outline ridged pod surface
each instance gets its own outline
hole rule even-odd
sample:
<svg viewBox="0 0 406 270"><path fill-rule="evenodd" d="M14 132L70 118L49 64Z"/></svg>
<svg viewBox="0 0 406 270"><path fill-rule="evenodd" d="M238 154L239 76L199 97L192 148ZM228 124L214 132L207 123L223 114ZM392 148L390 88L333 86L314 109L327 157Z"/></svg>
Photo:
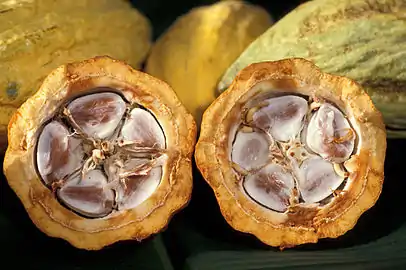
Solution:
<svg viewBox="0 0 406 270"><path fill-rule="evenodd" d="M301 5L292 11L274 25L248 47L234 63L228 69L218 86L219 91L226 89L238 72L249 64L264 61L273 61L293 57L305 58L312 61L325 72L348 77L361 84L371 97L374 103L382 113L387 127L389 137L404 137L406 126L406 71L406 2L402 0L314 0Z"/></svg>
<svg viewBox="0 0 406 270"><path fill-rule="evenodd" d="M221 76L227 68L250 43L267 29L272 23L270 16L263 8L240 1L223 1L212 5L199 7L178 18L153 46L146 65L146 72L151 74L169 83L174 89L181 101L194 116L198 124L203 112L216 96L215 88Z"/></svg>
<svg viewBox="0 0 406 270"><path fill-rule="evenodd" d="M108 55L117 59L126 61L135 68L139 68L147 54L151 45L151 27L147 18L132 7L128 1L119 0L115 1L101 0L69 1L65 0L18 0L14 1L1 1L0 6L0 75L0 126L1 146L5 147L7 125L11 116L20 105L39 88L44 78L55 68L65 63L87 59L99 55Z"/></svg>
<svg viewBox="0 0 406 270"><path fill-rule="evenodd" d="M54 70L47 76L39 90L18 109L11 119L8 130L9 143L4 160L4 173L10 186L20 199L34 224L47 235L64 239L77 248L96 250L119 241L132 239L141 240L162 230L173 215L187 204L190 199L192 188L192 169L191 160L196 137L196 126L193 118L179 101L169 85L120 61L107 57L97 57L86 60L63 65Z"/></svg>
<svg viewBox="0 0 406 270"><path fill-rule="evenodd" d="M295 58L277 61L252 64L239 72L229 88L220 95L204 113L200 135L195 152L196 163L203 176L214 191L222 213L229 224L237 230L253 234L266 244L283 248L308 243L314 243L323 238L337 238L352 229L361 215L375 204L381 192L384 176L384 164L386 149L386 135L382 116L360 85L350 79L324 73L306 59Z"/></svg>

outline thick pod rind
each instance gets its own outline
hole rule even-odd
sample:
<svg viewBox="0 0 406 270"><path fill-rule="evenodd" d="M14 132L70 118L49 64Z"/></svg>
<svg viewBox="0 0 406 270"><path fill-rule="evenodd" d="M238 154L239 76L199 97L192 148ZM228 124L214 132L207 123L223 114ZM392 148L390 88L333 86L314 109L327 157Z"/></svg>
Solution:
<svg viewBox="0 0 406 270"><path fill-rule="evenodd" d="M387 137L406 137L406 96L405 92L406 86L406 28L406 0L315 0L306 2L290 12L271 27L248 47L228 69L222 78L218 87L220 91L226 89L240 70L252 63L267 61L275 61L288 58L304 58L313 62L324 72L347 77L354 80L364 88L383 115L387 129Z"/></svg>
<svg viewBox="0 0 406 270"><path fill-rule="evenodd" d="M39 229L50 236L65 239L74 246L83 249L96 250L121 240L133 239L141 240L162 230L168 223L173 214L186 205L190 199L192 188L192 175L191 160L196 137L196 126L193 118L179 101L171 88L165 83L147 74L135 70L128 65L108 57L96 57L85 61L72 63L61 66L50 73L38 91L22 105L12 117L8 130L9 143L4 160L4 172L9 184L22 202L31 219ZM166 145L165 152L167 159L163 166L162 177L159 186L149 198L133 209L114 212L102 218L84 218L60 204L50 189L43 184L36 169L35 156L38 135L44 123L50 119L67 102L78 96L103 91L101 87L112 89L132 104L140 104L154 115L165 133Z"/></svg>
<svg viewBox="0 0 406 270"><path fill-rule="evenodd" d="M204 178L215 192L222 214L229 224L237 230L253 234L263 242L271 246L290 247L306 243L315 243L321 238L336 238L354 227L360 215L373 206L381 193L384 176L384 163L386 148L386 134L381 114L374 106L371 100L358 84L349 79L324 73L309 61L299 58L251 64L240 72L226 91L222 93L203 115L200 137L196 146L195 155L196 163ZM281 213L265 208L247 197L240 187L241 180L235 171L229 157L232 138L241 120L242 110L247 102L263 95L279 95L284 93L302 95L324 99L334 103L347 117L357 134L358 144L349 160L344 163L349 175L345 189L324 205L293 203L288 211Z"/></svg>

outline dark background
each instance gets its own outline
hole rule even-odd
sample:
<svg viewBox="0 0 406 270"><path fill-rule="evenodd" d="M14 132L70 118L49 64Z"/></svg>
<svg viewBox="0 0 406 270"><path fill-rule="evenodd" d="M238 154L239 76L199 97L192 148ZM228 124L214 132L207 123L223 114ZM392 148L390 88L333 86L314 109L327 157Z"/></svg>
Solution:
<svg viewBox="0 0 406 270"><path fill-rule="evenodd" d="M154 38L158 37L177 17L188 12L192 8L202 5L212 4L219 1L209 0L202 0L198 1L186 0L175 0L171 1L165 0L132 0L133 6L140 10L151 20L154 30ZM282 0L278 1L266 0L254 0L250 1L245 1L265 7L275 20L279 19L301 3L306 2L305 0Z"/></svg>
<svg viewBox="0 0 406 270"><path fill-rule="evenodd" d="M343 236L335 240L322 240L318 245L306 245L295 249L281 252L262 244L252 236L237 232L227 225L221 215L212 191L197 172L194 178L194 189L192 199L188 207L174 217L165 231L140 243L134 242L121 242L98 252L91 252L74 249L65 241L47 237L34 226L16 195L12 192L3 176L0 182L1 201L0 214L0 234L2 269L14 268L39 269L200 269L364 269L406 269L406 215L404 197L406 186L405 172L406 168L402 155L406 152L406 142L401 140L389 140L385 171L386 175L383 192L377 204L361 217L355 228ZM212 3L216 1L160 0L133 0L133 4L151 20L154 30L154 38L160 35L178 16L199 5ZM267 1L248 1L265 7L276 21L303 1Z"/></svg>

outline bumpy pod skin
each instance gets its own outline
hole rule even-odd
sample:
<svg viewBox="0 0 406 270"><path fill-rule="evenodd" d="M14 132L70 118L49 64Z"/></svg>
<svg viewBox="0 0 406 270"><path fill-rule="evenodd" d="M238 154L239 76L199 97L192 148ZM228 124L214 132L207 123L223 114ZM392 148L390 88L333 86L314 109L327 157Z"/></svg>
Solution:
<svg viewBox="0 0 406 270"><path fill-rule="evenodd" d="M204 111L216 97L215 88L221 76L229 66L251 42L271 26L272 20L269 14L261 7L238 1L224 1L211 5L198 7L177 19L174 23L157 41L152 48L146 64L146 72L169 83L174 89L181 101L192 114L199 124Z"/></svg>
<svg viewBox="0 0 406 270"><path fill-rule="evenodd" d="M151 25L147 18L131 6L129 1L120 0L116 1L101 0L73 1L61 0L57 1L43 0L30 0L28 1L1 1L0 6L0 71L2 75L0 79L0 145L4 153L6 147L7 125L12 115L19 106L39 88L44 78L54 69L63 64L75 61L79 61L100 55L107 55L116 59L125 61L138 70L146 57L151 45Z"/></svg>
<svg viewBox="0 0 406 270"><path fill-rule="evenodd" d="M203 115L200 137L196 146L195 155L196 163L204 178L214 191L224 217L231 226L237 230L253 234L263 242L271 246L290 247L306 243L315 243L321 238L336 238L354 227L361 214L373 206L381 193L384 176L384 163L386 148L386 134L381 114L374 106L371 100L358 84L349 79L324 73L309 61L300 58L251 64L240 72L226 91L222 93ZM230 141L235 125L241 118L241 109L246 102L261 94L280 91L323 98L336 104L347 116L357 133L359 143L350 159L345 162L350 180L345 192L341 193L323 207L295 207L283 213L277 212L267 209L247 198L239 187L239 180L229 159Z"/></svg>
<svg viewBox="0 0 406 270"><path fill-rule="evenodd" d="M406 85L405 61L406 57L406 2L402 0L317 0L304 3L289 13L275 24L249 46L229 68L222 78L218 88L219 92L226 89L239 71L251 63L266 61L274 61L294 57L304 58L314 62L322 71L350 78L361 84L383 115L387 129L387 137L405 137L406 119L405 103L406 99L404 90Z"/></svg>
<svg viewBox="0 0 406 270"><path fill-rule="evenodd" d="M141 240L162 230L168 223L172 215L186 205L190 199L192 188L192 177L191 160L196 137L196 126L193 118L180 103L172 89L165 83L147 74L135 70L122 62L106 57L98 57L87 60L68 64L59 67L49 74L39 90L20 107L11 119L8 130L9 143L4 160L4 172L8 182L22 202L30 217L37 227L49 236L65 239L77 248L96 250L121 240L134 239ZM152 195L140 205L127 211L117 211L103 218L89 219L79 216L59 203L50 189L43 184L36 170L35 155L38 134L43 123L53 116L58 108L67 100L82 95L99 86L114 88L127 100L141 105L154 114L165 133L168 159L163 168L161 183Z"/></svg>

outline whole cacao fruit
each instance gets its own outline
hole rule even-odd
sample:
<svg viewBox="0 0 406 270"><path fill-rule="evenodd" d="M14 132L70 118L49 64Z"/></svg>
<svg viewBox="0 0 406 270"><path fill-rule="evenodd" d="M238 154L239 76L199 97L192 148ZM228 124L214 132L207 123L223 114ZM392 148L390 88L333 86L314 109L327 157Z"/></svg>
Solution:
<svg viewBox="0 0 406 270"><path fill-rule="evenodd" d="M269 14L262 8L239 1L223 1L212 5L198 7L181 17L161 36L153 47L147 61L146 72L167 82L171 85L181 101L193 115L198 123L204 110L215 98L215 88L221 76L227 68L250 43L267 29L271 25L272 21Z"/></svg>

